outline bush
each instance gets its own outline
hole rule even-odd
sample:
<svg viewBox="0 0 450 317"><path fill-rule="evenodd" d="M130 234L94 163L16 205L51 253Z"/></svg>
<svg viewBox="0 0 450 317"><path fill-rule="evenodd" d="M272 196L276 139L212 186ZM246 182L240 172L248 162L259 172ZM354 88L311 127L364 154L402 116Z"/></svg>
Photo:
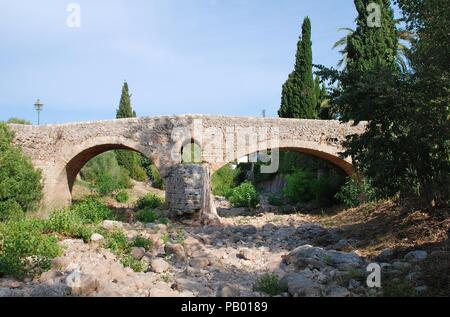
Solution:
<svg viewBox="0 0 450 317"><path fill-rule="evenodd" d="M284 193L290 202L295 203L301 202L304 203L312 201L315 197L314 189L315 183L315 179L311 171L302 169L298 169L292 174L287 176L287 184L284 189Z"/></svg>
<svg viewBox="0 0 450 317"><path fill-rule="evenodd" d="M142 166L138 165L137 165L133 167L133 171L130 174L131 177L135 180L140 182L144 182L147 181L147 174L145 170Z"/></svg>
<svg viewBox="0 0 450 317"><path fill-rule="evenodd" d="M230 164L228 164L220 169L215 173L212 176L211 182L212 186L212 191L214 195L226 197L228 198L231 194L232 190L237 186L238 186L237 177L241 171L238 169L233 169Z"/></svg>
<svg viewBox="0 0 450 317"><path fill-rule="evenodd" d="M155 211L148 209L144 209L146 210L140 210L137 214L137 220L143 223L153 223L157 221L159 217Z"/></svg>
<svg viewBox="0 0 450 317"><path fill-rule="evenodd" d="M106 204L97 198L93 197L89 197L77 203L70 207L75 213L79 215L83 223L96 224L100 223L101 221L114 218L113 212L111 210Z"/></svg>
<svg viewBox="0 0 450 317"><path fill-rule="evenodd" d="M373 201L375 198L375 191L372 187L369 180L364 179L360 180L356 177L349 177L345 184L335 196L338 199L346 206L350 208L357 207L363 203Z"/></svg>
<svg viewBox="0 0 450 317"><path fill-rule="evenodd" d="M235 207L244 207L255 208L259 202L260 197L256 189L252 183L246 181L239 186L233 189L231 194L229 197L230 203Z"/></svg>
<svg viewBox="0 0 450 317"><path fill-rule="evenodd" d="M313 183L313 190L315 197L315 201L319 206L324 207L332 206L335 201L337 200L336 195L340 190L343 184L343 179L337 175L332 175L328 176L323 174L320 178Z"/></svg>
<svg viewBox="0 0 450 317"><path fill-rule="evenodd" d="M27 276L33 277L51 268L51 259L60 255L61 250L55 237L45 235L42 233L43 227L42 221L34 220L21 220L19 221L13 221L4 223L0 223L0 275L6 275L21 279Z"/></svg>
<svg viewBox="0 0 450 317"><path fill-rule="evenodd" d="M42 196L41 172L33 167L31 160L25 156L19 147L12 145L13 134L5 123L0 123L0 213L0 217L5 219L9 216L10 212L9 208L14 208L13 212L17 212L17 206L20 206L21 210L25 212L29 211L36 207Z"/></svg>
<svg viewBox="0 0 450 317"><path fill-rule="evenodd" d="M9 201L0 202L0 222L4 221L13 220L18 220L24 217L25 213L23 211L21 207L16 201L12 200L7 200Z"/></svg>
<svg viewBox="0 0 450 317"><path fill-rule="evenodd" d="M80 173L83 180L92 184L92 186L99 194L104 196L109 195L115 191L120 189L131 188L131 183L128 171L120 166L117 161L114 152L110 151L97 156L88 162L83 168Z"/></svg>
<svg viewBox="0 0 450 317"><path fill-rule="evenodd" d="M53 212L45 223L45 233L58 233L64 236L79 239L83 239L85 242L89 241L90 236L94 233L93 230L85 225L80 215L73 210L69 209Z"/></svg>
<svg viewBox="0 0 450 317"><path fill-rule="evenodd" d="M125 191L120 191L116 196L116 201L120 203L124 203L128 201L129 200L129 196L127 192Z"/></svg>
<svg viewBox="0 0 450 317"><path fill-rule="evenodd" d="M157 195L152 193L148 193L148 194L142 197L138 200L136 204L139 209L155 209L160 207L164 205L165 202L163 198Z"/></svg>
<svg viewBox="0 0 450 317"><path fill-rule="evenodd" d="M151 248L153 245L153 241L149 239L145 238L141 236L136 236L132 241L131 245L134 247L143 248L147 250L151 249Z"/></svg>
<svg viewBox="0 0 450 317"><path fill-rule="evenodd" d="M273 206L280 206L284 205L284 198L282 194L280 193L276 193L278 194L274 194L268 197L268 203Z"/></svg>
<svg viewBox="0 0 450 317"><path fill-rule="evenodd" d="M110 233L106 236L105 246L113 252L114 254L119 255L127 253L130 251L131 246L127 238L123 232L119 230L117 230Z"/></svg>
<svg viewBox="0 0 450 317"><path fill-rule="evenodd" d="M138 260L137 260L130 255L126 255L128 256L124 256L121 258L121 262L124 267L129 267L135 272L143 272L145 269L145 265L142 261Z"/></svg>
<svg viewBox="0 0 450 317"><path fill-rule="evenodd" d="M157 168L153 165L150 166L151 171L152 187L163 190L164 188L164 181L159 172Z"/></svg>
<svg viewBox="0 0 450 317"><path fill-rule="evenodd" d="M265 293L269 295L274 296L279 295L287 291L287 286L282 284L279 280L276 274L264 274L257 280L254 287L255 291L257 291Z"/></svg>

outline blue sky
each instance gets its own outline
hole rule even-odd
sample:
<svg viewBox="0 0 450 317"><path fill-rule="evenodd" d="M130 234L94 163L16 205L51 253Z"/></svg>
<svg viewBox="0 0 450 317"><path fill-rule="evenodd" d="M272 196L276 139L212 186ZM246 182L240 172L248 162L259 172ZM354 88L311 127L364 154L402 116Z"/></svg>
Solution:
<svg viewBox="0 0 450 317"><path fill-rule="evenodd" d="M270 116L275 116L279 106L282 85L293 68L296 46L303 18L308 15L312 21L314 63L335 66L340 56L337 50L331 50L332 44L344 34L336 30L341 27L353 27L356 14L352 0L151 0L81 0L75 1L53 0L2 0L0 15L0 121L15 116L35 121L36 115L33 105L37 97L45 103L41 121L48 123L94 120L114 118L123 80L127 80L131 89L133 106L139 116L147 116L192 113L259 116L264 108ZM81 28L69 28L66 24L67 15L66 8L70 2L77 2L81 8Z"/></svg>

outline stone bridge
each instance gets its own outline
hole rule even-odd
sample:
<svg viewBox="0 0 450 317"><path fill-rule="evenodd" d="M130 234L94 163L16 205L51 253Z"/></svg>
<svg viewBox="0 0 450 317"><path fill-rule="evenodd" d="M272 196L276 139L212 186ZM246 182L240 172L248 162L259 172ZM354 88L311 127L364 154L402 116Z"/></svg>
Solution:
<svg viewBox="0 0 450 317"><path fill-rule="evenodd" d="M341 142L348 135L362 133L365 128L364 124L354 126L333 121L238 117L191 115L152 117L38 126L10 125L15 132L14 143L20 145L36 167L42 170L44 181L44 198L42 203L43 209L48 210L67 206L71 201L71 193L76 177L84 165L95 156L107 151L122 149L137 151L150 158L166 181L166 198L169 208L177 209L181 214L184 207L199 210L209 207L206 201L210 195L208 175L228 163L250 154L273 149L265 153L274 157L277 149L299 151L329 161L349 174L352 173L351 158L341 159L338 154L342 151ZM182 164L181 152L185 145L196 143L201 149L201 165Z"/></svg>

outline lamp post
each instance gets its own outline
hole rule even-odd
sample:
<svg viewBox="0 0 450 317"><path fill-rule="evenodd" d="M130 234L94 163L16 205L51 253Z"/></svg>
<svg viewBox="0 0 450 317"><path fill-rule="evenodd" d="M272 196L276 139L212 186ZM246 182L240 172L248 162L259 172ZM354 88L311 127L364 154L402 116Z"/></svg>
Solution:
<svg viewBox="0 0 450 317"><path fill-rule="evenodd" d="M36 103L34 105L38 115L38 125L40 125L40 112L41 112L44 105L40 100L41 99L37 99Z"/></svg>

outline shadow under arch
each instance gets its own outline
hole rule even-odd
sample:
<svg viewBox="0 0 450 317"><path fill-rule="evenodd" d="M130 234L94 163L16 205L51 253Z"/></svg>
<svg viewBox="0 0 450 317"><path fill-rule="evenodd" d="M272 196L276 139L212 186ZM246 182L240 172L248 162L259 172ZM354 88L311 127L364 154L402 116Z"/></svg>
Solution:
<svg viewBox="0 0 450 317"><path fill-rule="evenodd" d="M289 146L287 147L280 147L276 149L278 153L285 152L296 152L304 154L314 158L321 159L329 163L339 169L343 171L346 175L350 176L354 174L354 169L350 159L344 159L340 157L335 153L331 151L325 151L317 150L309 148L301 147ZM274 149L267 149L265 150L259 150L244 154L242 153L239 154L239 158L247 156L250 156L259 152L266 152ZM213 172L215 172L226 165L233 162L223 162L225 163L212 164L213 168Z"/></svg>

